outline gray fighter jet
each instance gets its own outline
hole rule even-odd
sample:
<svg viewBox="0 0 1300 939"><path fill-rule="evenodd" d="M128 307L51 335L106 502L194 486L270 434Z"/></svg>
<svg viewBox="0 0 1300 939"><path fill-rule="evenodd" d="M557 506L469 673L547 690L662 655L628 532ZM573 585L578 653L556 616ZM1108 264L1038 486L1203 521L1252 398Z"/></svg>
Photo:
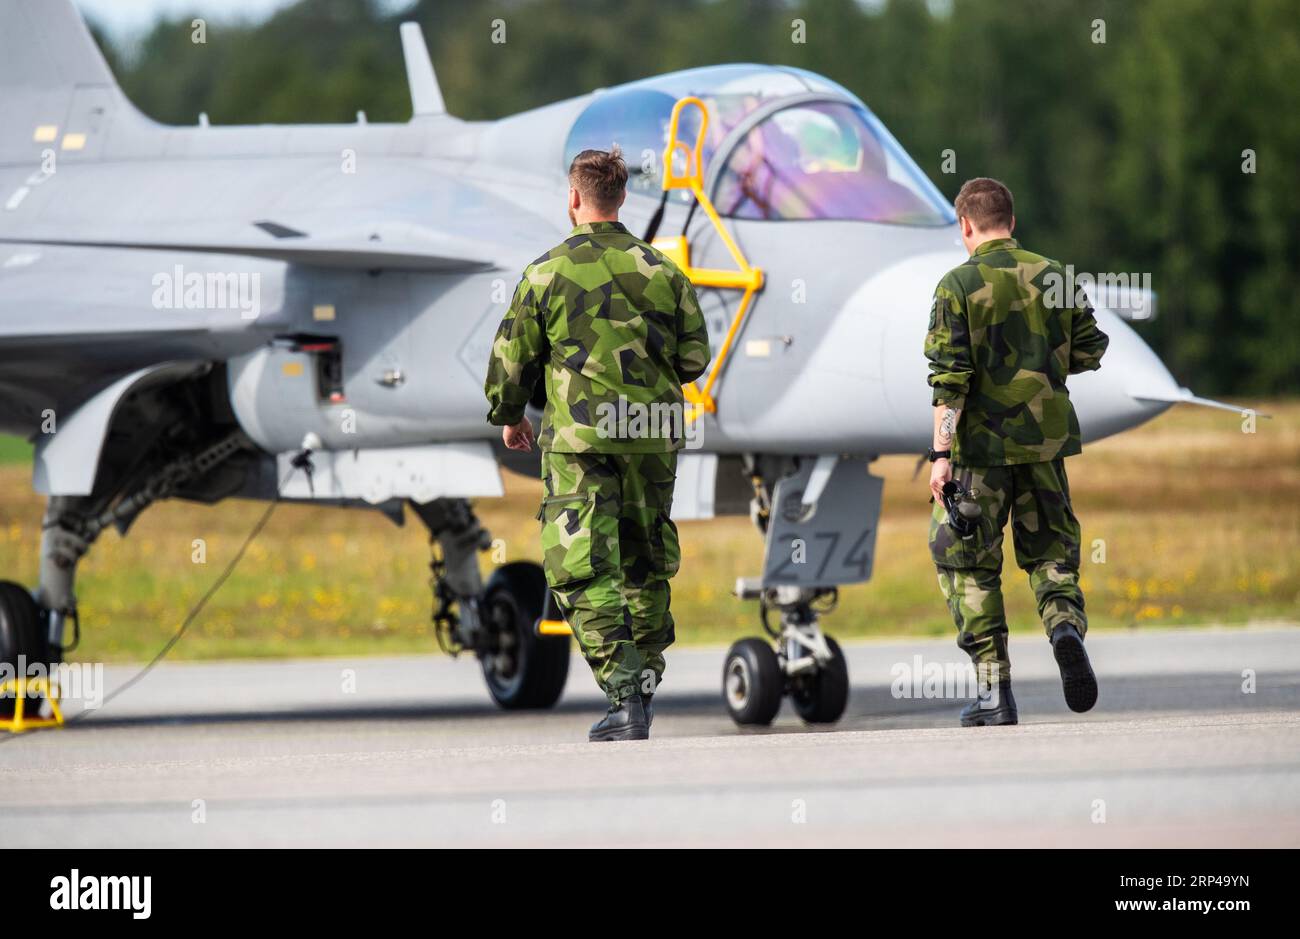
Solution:
<svg viewBox="0 0 1300 939"><path fill-rule="evenodd" d="M383 511L399 524L408 506L436 543L434 616L446 645L476 655L493 698L506 708L550 707L561 695L571 642L547 613L548 591L536 564L506 563L481 581L478 555L490 542L469 500L502 495L500 468L536 475L537 459L506 452L486 418L482 385L489 346L522 267L565 235L566 166L580 149L621 144L633 171L624 221L675 254L701 286L716 354L708 376L691 389L696 447L683 454L675 515L684 520L750 512L766 542L764 570L737 585L740 596L758 599L768 637L737 642L724 664L724 701L737 722L769 723L787 693L808 722L834 721L843 712L849 684L842 654L818 623L839 585L870 579L882 485L868 467L879 454L919 454L929 443L930 411L922 344L934 283L963 257L952 208L862 101L832 81L798 69L743 64L688 70L600 91L493 122L465 122L448 114L418 26L401 27L414 115L408 123L313 126L162 126L141 115L124 96L70 0L0 1L0 430L35 442L33 487L48 497L36 589L0 583L0 660L57 661L78 628L76 566L106 527L126 532L140 512L158 500L281 499ZM1112 339L1103 372L1077 377L1070 386L1088 440L1136 426L1190 395L1115 311L1099 304L1098 321Z"/></svg>

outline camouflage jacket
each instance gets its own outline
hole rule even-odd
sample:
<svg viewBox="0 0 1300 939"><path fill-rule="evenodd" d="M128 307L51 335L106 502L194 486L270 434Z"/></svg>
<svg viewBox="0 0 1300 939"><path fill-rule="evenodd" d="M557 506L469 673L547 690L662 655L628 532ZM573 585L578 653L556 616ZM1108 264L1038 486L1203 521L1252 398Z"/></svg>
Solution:
<svg viewBox="0 0 1300 939"><path fill-rule="evenodd" d="M1021 248L1015 239L996 239L980 245L969 260L948 273L936 288L925 345L934 405L947 404L962 410L954 443L953 462L969 466L982 467L1049 461L1081 452L1080 427L1066 388L1066 375L1097 369L1109 339L1098 327L1091 306L1067 296L1062 303L1051 302L1065 289L1050 290L1053 283L1064 284L1064 270L1058 263Z"/></svg>
<svg viewBox="0 0 1300 939"><path fill-rule="evenodd" d="M493 343L484 390L491 406L487 421L500 426L519 422L539 380L545 381L546 401L539 443L544 451L620 453L669 452L681 448L686 413L681 385L702 375L711 357L705 323L692 283L669 259L613 221L577 226L567 240L527 267Z"/></svg>

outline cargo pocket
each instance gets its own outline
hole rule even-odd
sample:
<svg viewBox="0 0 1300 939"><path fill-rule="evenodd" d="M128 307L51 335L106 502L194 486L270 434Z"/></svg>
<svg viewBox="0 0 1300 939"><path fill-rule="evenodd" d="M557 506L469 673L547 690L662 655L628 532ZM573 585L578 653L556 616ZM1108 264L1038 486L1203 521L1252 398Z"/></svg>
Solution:
<svg viewBox="0 0 1300 939"><path fill-rule="evenodd" d="M942 504L936 502L932 511L929 538L929 545L934 563L939 568L959 570L970 569L980 566L982 550L988 542L987 520L982 517L976 531L968 538L959 538L947 521L947 513Z"/></svg>
<svg viewBox="0 0 1300 939"><path fill-rule="evenodd" d="M592 492L549 497L543 500L539 514L543 522L542 532L543 564L549 585L553 587L589 579L596 574L593 552L593 521L596 493Z"/></svg>
<svg viewBox="0 0 1300 939"><path fill-rule="evenodd" d="M675 575L680 567L680 544L678 530L668 513L660 513L657 522L658 531L655 540L655 571L666 579Z"/></svg>

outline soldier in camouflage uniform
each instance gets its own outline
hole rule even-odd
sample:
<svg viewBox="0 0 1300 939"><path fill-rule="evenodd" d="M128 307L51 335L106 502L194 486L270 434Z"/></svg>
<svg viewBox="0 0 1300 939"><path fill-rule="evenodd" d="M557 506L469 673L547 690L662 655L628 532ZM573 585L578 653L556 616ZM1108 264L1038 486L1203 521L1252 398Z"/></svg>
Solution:
<svg viewBox="0 0 1300 939"><path fill-rule="evenodd" d="M710 359L707 333L693 285L669 259L628 232L617 220L628 178L618 151L579 153L570 170L570 237L527 268L493 344L486 382L490 423L502 426L507 447L530 450L533 431L523 411L539 379L545 382L546 402L540 441L545 492L540 514L546 578L611 708L591 729L591 740L646 739L653 714L652 697L665 668L664 651L674 640L669 583L680 561L677 532L670 514L676 471L676 452L683 444L686 411L681 385L702 375Z"/></svg>
<svg viewBox="0 0 1300 939"><path fill-rule="evenodd" d="M1098 688L1082 642L1088 626L1079 582L1080 528L1071 506L1064 458L1081 452L1080 428L1066 388L1066 375L1098 369L1109 339L1098 327L1092 310L1083 296L1058 299L1066 276L1060 264L1021 248L1012 235L1014 220L1011 192L998 181L982 178L966 182L956 200L963 240L972 257L943 277L935 292L925 345L934 410L931 488L934 500L929 539L941 589L958 628L958 645L970 654L980 680L980 696L961 713L962 726L1016 724L1018 714L1011 694L1006 622L1001 587L1004 527L1010 517L1017 563L1027 574L1061 673L1067 705L1082 712L1094 705ZM955 533L941 499L944 483L954 480L968 490L979 511L975 533L966 539Z"/></svg>

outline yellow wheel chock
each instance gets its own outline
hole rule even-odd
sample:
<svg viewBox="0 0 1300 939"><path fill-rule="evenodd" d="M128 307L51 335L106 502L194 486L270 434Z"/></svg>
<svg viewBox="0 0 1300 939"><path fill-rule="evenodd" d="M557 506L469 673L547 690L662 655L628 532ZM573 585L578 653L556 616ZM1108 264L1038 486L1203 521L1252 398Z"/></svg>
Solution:
<svg viewBox="0 0 1300 939"><path fill-rule="evenodd" d="M686 400L692 406L686 420L693 421L704 412L715 413L717 408L713 390L751 306L755 293L764 286L763 270L751 266L723 224L703 185L702 152L708 125L707 107L698 97L688 96L677 101L672 112L669 133L669 143L664 155L664 190L686 189L691 191L736 263L738 270L705 269L691 266L689 243L685 236L656 238L652 244L676 263L696 286L743 290L740 304L701 388L695 382L682 386ZM693 147L677 138L681 112L688 106L697 107L700 113L700 126ZM678 153L684 157L685 171L679 175L674 168L674 157Z"/></svg>
<svg viewBox="0 0 1300 939"><path fill-rule="evenodd" d="M543 619L538 622L536 629L537 636L565 636L572 635L572 630L568 623L562 619L555 620L551 619Z"/></svg>
<svg viewBox="0 0 1300 939"><path fill-rule="evenodd" d="M20 733L27 730L63 725L64 719L59 703L57 686L52 686L48 678L17 678L0 682L0 702L12 694L14 703L12 718L0 718L0 730L6 730L12 733ZM43 694L51 709L51 717L26 717L24 711L29 693Z"/></svg>

